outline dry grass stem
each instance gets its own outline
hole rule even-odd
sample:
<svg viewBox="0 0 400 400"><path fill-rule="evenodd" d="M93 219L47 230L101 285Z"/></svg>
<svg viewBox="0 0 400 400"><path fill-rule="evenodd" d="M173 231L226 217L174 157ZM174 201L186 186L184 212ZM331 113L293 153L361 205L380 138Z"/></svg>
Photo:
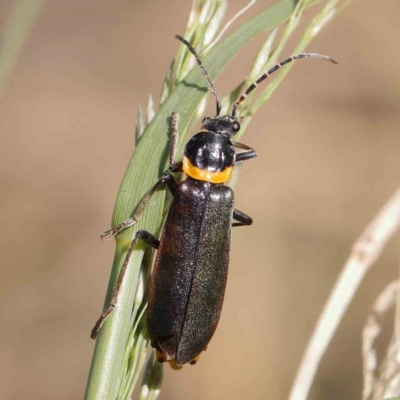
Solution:
<svg viewBox="0 0 400 400"><path fill-rule="evenodd" d="M380 255L389 240L398 229L400 224L400 190L399 188L387 203L367 227L355 243L351 253L335 285L315 328L300 365L289 399L294 400L305 400L308 394L318 366L342 318L360 283L367 272Z"/></svg>
<svg viewBox="0 0 400 400"><path fill-rule="evenodd" d="M372 399L371 395L378 380L376 373L378 363L377 358L377 351L375 347L377 337L378 337L382 330L382 320L385 314L396 304L398 288L398 282L396 281L389 284L380 295L373 305L371 312L367 319L363 332L362 338L363 338L362 352L363 356L363 373L364 377L363 394L363 400L368 400Z"/></svg>
<svg viewBox="0 0 400 400"><path fill-rule="evenodd" d="M369 399L385 399L389 400L400 395L400 372L399 345L399 341L393 337L389 345L386 356L381 365L379 376L374 386L372 395Z"/></svg>

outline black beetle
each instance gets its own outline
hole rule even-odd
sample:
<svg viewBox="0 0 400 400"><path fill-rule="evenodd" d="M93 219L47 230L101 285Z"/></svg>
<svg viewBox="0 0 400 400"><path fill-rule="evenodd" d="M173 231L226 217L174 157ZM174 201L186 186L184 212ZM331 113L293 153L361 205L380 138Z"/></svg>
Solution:
<svg viewBox="0 0 400 400"><path fill-rule="evenodd" d="M147 313L147 322L152 346L156 349L158 361L170 361L174 368L188 363L195 364L202 351L206 348L217 326L221 313L227 278L232 226L252 225L252 218L234 208L234 194L231 188L223 185L231 178L234 165L254 158L258 155L253 149L243 144L231 141L240 129L240 120L236 115L238 107L257 85L282 66L296 59L315 58L337 62L329 57L313 53L303 53L286 59L266 72L242 94L233 106L231 114L221 116L221 103L214 84L193 47L183 37L177 36L191 51L200 67L216 100L217 114L215 118L203 118L202 131L191 138L186 145L182 162L173 163L178 135L178 113L173 113L171 119L172 131L169 158L169 172L164 174L147 194L132 217L102 235L103 240L112 237L125 228L134 225L140 217L152 195L161 185L166 184L174 197L160 239L145 230L137 231L123 265L109 306L102 314L92 331L91 337L95 338L105 320L117 305L120 287L137 240L141 239L154 248L158 250L150 284ZM187 178L178 184L170 173L183 171ZM244 151L236 153L235 147Z"/></svg>

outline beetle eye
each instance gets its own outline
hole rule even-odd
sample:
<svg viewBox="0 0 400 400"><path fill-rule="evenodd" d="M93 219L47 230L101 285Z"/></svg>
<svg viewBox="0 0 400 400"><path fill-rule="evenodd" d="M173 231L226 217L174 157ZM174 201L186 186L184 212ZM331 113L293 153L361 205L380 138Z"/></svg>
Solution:
<svg viewBox="0 0 400 400"><path fill-rule="evenodd" d="M240 124L236 123L234 123L233 126L234 131L237 132L240 130Z"/></svg>

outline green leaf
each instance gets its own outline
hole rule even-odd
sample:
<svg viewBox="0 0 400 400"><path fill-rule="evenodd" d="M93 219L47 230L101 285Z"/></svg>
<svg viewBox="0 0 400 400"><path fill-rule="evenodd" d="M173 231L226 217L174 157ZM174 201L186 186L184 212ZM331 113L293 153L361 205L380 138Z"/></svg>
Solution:
<svg viewBox="0 0 400 400"><path fill-rule="evenodd" d="M180 113L180 141L184 140L191 118L208 89L205 81L199 69L195 67L167 98L148 126L138 142L134 153L129 163L118 193L112 222L113 226L130 217L144 196L165 170L168 156L169 130L169 118L173 111ZM121 369L125 346L131 326L130 322L140 269L145 247L142 243L138 243L129 265L118 306L104 325L97 340L86 392L86 399L115 399L119 389ZM295 0L281 0L266 8L244 23L209 51L203 61L211 77L215 79L233 59L257 34L275 27L289 18L295 7ZM165 191L158 191L150 201L142 218L137 224L118 235L114 261L105 304L108 304L117 277L134 234L137 230L142 229L157 234L161 223ZM311 0L309 4L317 3L321 0Z"/></svg>

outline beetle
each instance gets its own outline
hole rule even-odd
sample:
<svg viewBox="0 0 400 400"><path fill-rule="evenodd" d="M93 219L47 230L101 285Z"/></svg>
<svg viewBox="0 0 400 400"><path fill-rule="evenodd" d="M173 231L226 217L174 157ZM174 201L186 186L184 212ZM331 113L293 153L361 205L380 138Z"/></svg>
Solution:
<svg viewBox="0 0 400 400"><path fill-rule="evenodd" d="M256 87L260 83L282 66L296 59L309 58L321 59L337 63L333 58L313 53L302 53L288 58L277 64L250 86L233 105L230 115L221 115L221 102L214 84L195 50L187 40L177 34L178 38L194 56L216 101L216 116L212 118L203 118L202 131L194 135L186 144L182 161L174 163L178 133L179 114L173 113L171 117L171 136L169 156L169 171L163 174L144 198L132 217L102 235L102 239L111 238L138 221L151 197L161 186L166 185L174 196L159 240L150 232L141 229L135 234L120 272L109 307L102 313L90 335L95 339L103 323L117 305L121 285L134 248L139 239L158 250L151 277L147 311L147 322L151 343L156 350L158 362L169 361L173 367L179 367L187 363L195 364L201 352L205 350L214 333L219 321L226 287L231 239L231 227L252 225L251 217L234 208L234 194L231 188L224 185L231 178L234 165L256 158L256 151L247 145L231 140L239 132L241 119L237 116L238 107ZM178 184L173 176L174 172L184 172L187 178ZM236 153L235 148L242 150Z"/></svg>

